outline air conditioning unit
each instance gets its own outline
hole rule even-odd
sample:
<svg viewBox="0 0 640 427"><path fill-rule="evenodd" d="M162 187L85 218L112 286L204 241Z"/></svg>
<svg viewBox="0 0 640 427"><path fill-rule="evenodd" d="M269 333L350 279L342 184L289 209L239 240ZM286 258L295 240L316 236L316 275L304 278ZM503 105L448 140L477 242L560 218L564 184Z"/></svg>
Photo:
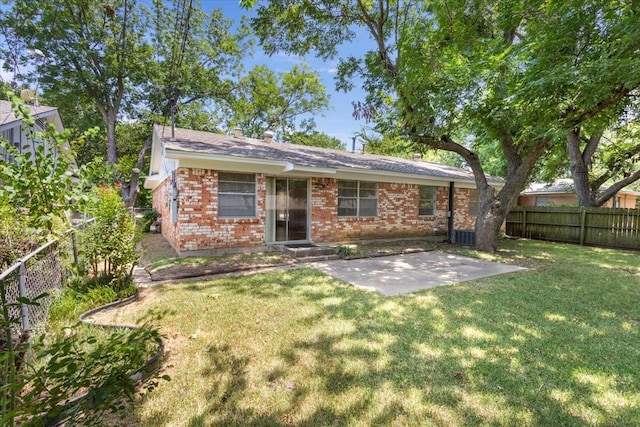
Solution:
<svg viewBox="0 0 640 427"><path fill-rule="evenodd" d="M451 238L451 243L458 244L458 245L475 246L475 230L466 230L454 229Z"/></svg>

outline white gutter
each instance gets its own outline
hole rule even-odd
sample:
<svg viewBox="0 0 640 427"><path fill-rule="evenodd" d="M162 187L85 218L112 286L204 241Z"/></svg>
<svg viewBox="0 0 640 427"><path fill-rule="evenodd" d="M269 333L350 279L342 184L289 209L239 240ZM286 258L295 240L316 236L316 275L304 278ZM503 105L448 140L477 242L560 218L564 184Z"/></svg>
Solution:
<svg viewBox="0 0 640 427"><path fill-rule="evenodd" d="M192 153L179 150L174 150L169 148L165 148L165 157L167 158L179 160L209 160L223 162L229 162L247 164L265 165L274 166L281 166L283 169L287 167L288 162L284 161L276 161L264 159L237 157L204 153L197 153L197 155L193 155Z"/></svg>

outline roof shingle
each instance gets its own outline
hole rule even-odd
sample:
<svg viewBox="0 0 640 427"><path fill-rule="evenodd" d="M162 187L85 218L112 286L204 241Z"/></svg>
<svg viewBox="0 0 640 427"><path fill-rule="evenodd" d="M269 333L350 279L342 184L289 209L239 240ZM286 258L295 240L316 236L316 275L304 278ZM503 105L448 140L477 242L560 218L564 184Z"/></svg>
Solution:
<svg viewBox="0 0 640 427"><path fill-rule="evenodd" d="M451 179L474 180L473 173L463 169L436 163L426 162L362 153L354 153L345 151L308 146L276 142L266 143L261 140L247 137L237 138L233 136L178 128L174 128L174 139L171 138L171 128L156 125L156 133L161 137L166 149L170 150L195 153L202 153L243 158L250 158L289 162L299 166L336 169L349 169L391 172L411 175L428 176ZM489 182L493 184L501 184L503 180L496 178L489 178Z"/></svg>

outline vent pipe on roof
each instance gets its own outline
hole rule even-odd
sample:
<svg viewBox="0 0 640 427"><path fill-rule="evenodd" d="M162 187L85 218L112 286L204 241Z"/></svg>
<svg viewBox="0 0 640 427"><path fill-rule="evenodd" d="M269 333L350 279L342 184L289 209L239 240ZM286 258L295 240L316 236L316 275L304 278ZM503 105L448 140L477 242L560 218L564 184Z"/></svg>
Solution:
<svg viewBox="0 0 640 427"><path fill-rule="evenodd" d="M235 128L234 129L234 137L237 138L243 138L243 131L241 127L237 127Z"/></svg>
<svg viewBox="0 0 640 427"><path fill-rule="evenodd" d="M263 135L265 144L266 143L272 143L273 141L273 132L269 131L265 131Z"/></svg>
<svg viewBox="0 0 640 427"><path fill-rule="evenodd" d="M363 142L362 144L361 142L361 150L362 154L366 153L366 150L367 144Z"/></svg>

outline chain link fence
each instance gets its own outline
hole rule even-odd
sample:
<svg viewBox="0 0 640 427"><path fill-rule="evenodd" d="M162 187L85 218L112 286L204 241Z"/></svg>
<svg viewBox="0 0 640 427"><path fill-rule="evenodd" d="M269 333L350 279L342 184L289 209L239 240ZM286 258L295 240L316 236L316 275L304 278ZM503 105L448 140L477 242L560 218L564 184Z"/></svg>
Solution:
<svg viewBox="0 0 640 427"><path fill-rule="evenodd" d="M11 332L12 342L16 345L27 336L44 332L45 324L49 307L57 290L61 289L68 277L70 265L77 262L76 230L71 230L63 236L42 246L19 260L0 274L0 290L5 308L5 321L9 321ZM4 348L8 343L3 343Z"/></svg>

